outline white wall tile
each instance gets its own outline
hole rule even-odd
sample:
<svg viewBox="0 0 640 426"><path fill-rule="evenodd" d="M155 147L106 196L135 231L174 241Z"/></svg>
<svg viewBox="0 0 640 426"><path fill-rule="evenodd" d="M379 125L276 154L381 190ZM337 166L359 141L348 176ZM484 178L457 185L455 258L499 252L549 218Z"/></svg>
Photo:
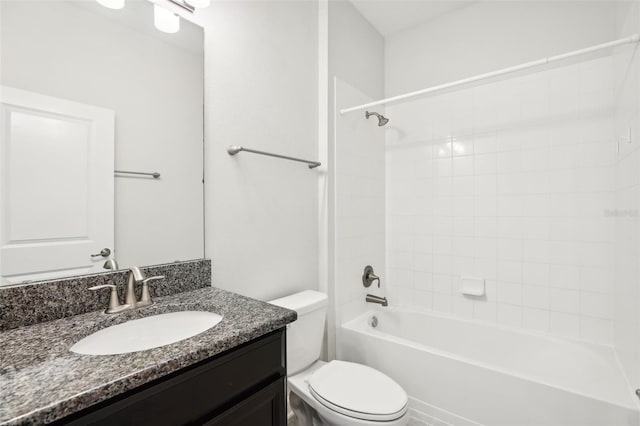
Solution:
<svg viewBox="0 0 640 426"><path fill-rule="evenodd" d="M548 310L549 308L549 288L540 286L523 285L523 291L522 304L527 307Z"/></svg>
<svg viewBox="0 0 640 426"><path fill-rule="evenodd" d="M522 171L522 153L519 149L514 151L498 152L497 157L497 173L516 173Z"/></svg>
<svg viewBox="0 0 640 426"><path fill-rule="evenodd" d="M524 223L524 217L498 217L498 237L502 239L514 239L521 240L523 236L524 231L523 227ZM521 257L522 249L521 247L519 250L520 253L519 258Z"/></svg>
<svg viewBox="0 0 640 426"><path fill-rule="evenodd" d="M557 312L561 312L569 314L580 314L580 292L576 290L563 289L559 288L549 288L549 310Z"/></svg>
<svg viewBox="0 0 640 426"><path fill-rule="evenodd" d="M549 282L550 270L550 265L545 263L523 262L523 273L522 282L526 284L547 286Z"/></svg>
<svg viewBox="0 0 640 426"><path fill-rule="evenodd" d="M549 284L551 287L568 289L580 289L580 269L578 266L570 265L561 265L553 264L549 266Z"/></svg>
<svg viewBox="0 0 640 426"><path fill-rule="evenodd" d="M608 269L602 268L586 267L584 266L580 268L579 283L580 290L602 293L612 292L610 280L611 280L611 273Z"/></svg>
<svg viewBox="0 0 640 426"><path fill-rule="evenodd" d="M609 319L612 318L611 307L612 309L611 299L610 295L606 294L586 292L580 292L580 313L587 316Z"/></svg>
<svg viewBox="0 0 640 426"><path fill-rule="evenodd" d="M474 165L474 161L472 156L464 156L460 157L453 157L453 176L468 176L473 175Z"/></svg>
<svg viewBox="0 0 640 426"><path fill-rule="evenodd" d="M497 173L497 157L495 153L489 153L485 154L481 154L474 156L474 174L479 175L493 174Z"/></svg>
<svg viewBox="0 0 640 426"><path fill-rule="evenodd" d="M466 318L474 318L474 305L473 301L469 298L462 295L455 295L452 302L452 313L461 317Z"/></svg>
<svg viewBox="0 0 640 426"><path fill-rule="evenodd" d="M437 293L433 293L433 309L436 311L446 313L451 313L452 309L452 296L449 294Z"/></svg>
<svg viewBox="0 0 640 426"><path fill-rule="evenodd" d="M606 344L610 344L612 341L612 329L613 325L611 320L581 316L580 319L580 337L590 341Z"/></svg>
<svg viewBox="0 0 640 426"><path fill-rule="evenodd" d="M548 310L525 307L523 309L523 328L529 329L541 332L549 332L549 321L550 313Z"/></svg>
<svg viewBox="0 0 640 426"><path fill-rule="evenodd" d="M474 135L474 154L476 154L476 158L481 154L495 153L497 150L497 139L495 133L483 133Z"/></svg>
<svg viewBox="0 0 640 426"><path fill-rule="evenodd" d="M497 301L501 303L522 306L523 294L523 288L522 284L518 283L512 283L499 281L497 284Z"/></svg>
<svg viewBox="0 0 640 426"><path fill-rule="evenodd" d="M475 216L480 217L493 217L497 216L498 210L498 198L494 196L476 196L474 203L474 210Z"/></svg>
<svg viewBox="0 0 640 426"><path fill-rule="evenodd" d="M491 322L495 323L497 320L497 305L495 302L483 301L475 301L473 305L474 309L473 314L473 318L477 320L487 322Z"/></svg>
<svg viewBox="0 0 640 426"><path fill-rule="evenodd" d="M433 291L438 293L445 294L449 294L449 295L453 293L453 276L448 274L435 273L433 276Z"/></svg>
<svg viewBox="0 0 640 426"><path fill-rule="evenodd" d="M431 309L481 321L547 332L560 336L600 342L612 342L614 243L615 221L605 216L606 211L615 209L614 186L621 173L613 173L618 161L613 128L613 86L600 80L610 75L611 61L602 58L428 98L429 102L409 102L394 110L408 129L418 128L412 121L429 122L432 141L431 150L421 151L421 143L404 147L403 154L387 151L386 215L394 218L387 232L387 250L395 254L395 276L404 277L402 270L412 271L413 294L413 307ZM458 293L460 278L465 274L486 279L487 296L480 299L465 298ZM640 181L640 161L627 161L625 178Z"/></svg>
<svg viewBox="0 0 640 426"><path fill-rule="evenodd" d="M549 262L550 258L550 242L546 240L524 240L523 249L523 260L526 262L531 262L544 263Z"/></svg>
<svg viewBox="0 0 640 426"><path fill-rule="evenodd" d="M453 221L453 236L459 236L472 237L475 235L474 231L475 221L473 216L469 216L465 217L455 217ZM473 250L473 244L472 247Z"/></svg>
<svg viewBox="0 0 640 426"><path fill-rule="evenodd" d="M511 282L517 283L522 282L522 263L517 261L501 260L497 262L497 276L498 280L502 281Z"/></svg>
<svg viewBox="0 0 640 426"><path fill-rule="evenodd" d="M474 193L479 196L488 195L497 195L497 175L480 175L476 174L474 178Z"/></svg>
<svg viewBox="0 0 640 426"><path fill-rule="evenodd" d="M522 327L522 309L520 306L516 306L505 304L498 304L497 309L497 322L501 324L506 326L517 327Z"/></svg>
<svg viewBox="0 0 640 426"><path fill-rule="evenodd" d="M575 339L580 337L580 318L578 315L574 315L562 312L550 312L550 332L557 335L564 336Z"/></svg>
<svg viewBox="0 0 640 426"><path fill-rule="evenodd" d="M504 195L499 197L498 198L498 212L499 216L507 217L514 216L522 216L523 210L523 195Z"/></svg>

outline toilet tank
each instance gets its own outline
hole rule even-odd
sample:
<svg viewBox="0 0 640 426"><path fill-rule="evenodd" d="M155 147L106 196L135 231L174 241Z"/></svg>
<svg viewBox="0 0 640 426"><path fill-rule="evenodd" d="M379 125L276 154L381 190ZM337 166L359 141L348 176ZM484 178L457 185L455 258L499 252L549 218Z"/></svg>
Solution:
<svg viewBox="0 0 640 426"><path fill-rule="evenodd" d="M327 294L311 290L307 290L268 302L297 312L298 318L287 329L287 375L293 375L311 365L320 358L324 334L327 306Z"/></svg>

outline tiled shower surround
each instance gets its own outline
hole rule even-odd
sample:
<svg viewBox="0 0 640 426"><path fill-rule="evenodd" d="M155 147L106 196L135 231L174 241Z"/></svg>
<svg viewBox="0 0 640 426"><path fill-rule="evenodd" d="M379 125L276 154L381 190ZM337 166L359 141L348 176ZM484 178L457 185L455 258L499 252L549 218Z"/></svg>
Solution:
<svg viewBox="0 0 640 426"><path fill-rule="evenodd" d="M386 231L388 295L397 305L432 310L467 318L603 343L612 343L614 242L616 217L625 213L616 208L614 192L620 133L614 126L615 97L612 56L608 56L387 107L385 115L392 119L386 131ZM464 275L486 279L486 297L471 297L460 294L460 280Z"/></svg>

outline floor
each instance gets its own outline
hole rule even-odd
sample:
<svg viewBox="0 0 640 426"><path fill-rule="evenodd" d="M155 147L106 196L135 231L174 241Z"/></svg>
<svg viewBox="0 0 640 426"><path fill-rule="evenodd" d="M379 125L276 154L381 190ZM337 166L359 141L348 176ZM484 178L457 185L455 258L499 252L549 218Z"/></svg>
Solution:
<svg viewBox="0 0 640 426"><path fill-rule="evenodd" d="M410 419L408 425L406 426L449 426L448 424L443 422L441 424L440 422L436 423L428 423L415 419ZM287 422L287 426L298 426L298 424L297 420L295 416L290 416L292 417L289 417Z"/></svg>

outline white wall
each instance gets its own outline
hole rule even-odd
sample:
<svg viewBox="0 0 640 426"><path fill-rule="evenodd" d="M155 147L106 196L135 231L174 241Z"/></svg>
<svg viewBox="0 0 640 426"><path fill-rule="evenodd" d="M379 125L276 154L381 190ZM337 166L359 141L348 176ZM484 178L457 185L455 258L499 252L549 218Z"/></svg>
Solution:
<svg viewBox="0 0 640 426"><path fill-rule="evenodd" d="M363 93L375 99L382 97L384 93L384 39L377 31L357 10L351 3L345 0L329 1L329 73L330 87L333 87L333 77L336 76Z"/></svg>
<svg viewBox="0 0 640 426"><path fill-rule="evenodd" d="M304 164L245 153L230 157L226 152L228 145L238 145L303 158L316 159L318 143L317 113L318 97L318 19L316 2L249 2L213 2L210 8L198 11L194 19L205 28L205 140L206 255L213 261L213 284L218 287L266 300L302 290L318 288L318 170L309 170Z"/></svg>
<svg viewBox="0 0 640 426"><path fill-rule="evenodd" d="M328 2L328 118L328 168L327 203L328 231L326 235L328 251L328 292L333 309L329 312L328 357L333 359L335 352L334 327L363 309L365 293L360 277L365 264L372 264L380 274L384 269L384 219L379 215L370 216L361 209L368 205L382 212L384 172L382 132L360 114L344 117L335 114L336 101L340 108L382 97L384 93L384 39L368 21L347 0L337 0Z"/></svg>
<svg viewBox="0 0 640 426"><path fill-rule="evenodd" d="M387 293L387 278L385 274L385 190L384 186L385 170L384 129L377 126L377 120L367 120L358 115L338 115L336 119L335 150L336 154L335 167L335 288L336 324L342 324L366 310L365 297L367 293L383 296ZM336 79L336 108L340 109L354 104L369 103L372 99L341 80ZM376 274L382 276L382 285L379 290L375 285L365 289L362 283L363 268L367 265L372 265ZM340 357L340 347L336 352Z"/></svg>
<svg viewBox="0 0 640 426"><path fill-rule="evenodd" d="M616 105L615 124L616 137L621 141L620 148L616 163L615 200L615 214L612 218L615 222L615 247L614 322L614 341L615 347L632 389L640 388L640 229L639 225L640 197L640 141L638 137L640 130L640 50L636 49L622 48L617 50L614 59ZM640 12L639 1L620 3L618 27L620 36L640 32ZM631 141L627 143L629 131L631 131Z"/></svg>
<svg viewBox="0 0 640 426"><path fill-rule="evenodd" d="M170 36L158 32L152 25L152 7L148 5L148 20L138 20L134 12L140 10L139 5L114 12L93 3L81 6L66 2L36 2L2 2L2 84L114 110L116 119L115 140L115 168L121 170L161 172L161 179L118 176L115 180L115 248L111 247L121 267L162 263L203 257L202 120L203 60L201 49L202 41L195 32L195 39L186 39L192 46L188 48L171 42ZM132 15L133 24L125 26L120 18Z"/></svg>
<svg viewBox="0 0 640 426"><path fill-rule="evenodd" d="M385 65L386 91L387 96L400 94L521 63L615 39L615 2L597 1L590 2L556 1L482 1L417 27L392 35L386 39Z"/></svg>

